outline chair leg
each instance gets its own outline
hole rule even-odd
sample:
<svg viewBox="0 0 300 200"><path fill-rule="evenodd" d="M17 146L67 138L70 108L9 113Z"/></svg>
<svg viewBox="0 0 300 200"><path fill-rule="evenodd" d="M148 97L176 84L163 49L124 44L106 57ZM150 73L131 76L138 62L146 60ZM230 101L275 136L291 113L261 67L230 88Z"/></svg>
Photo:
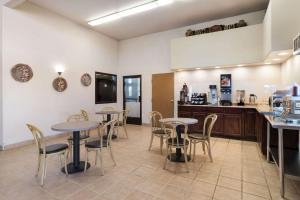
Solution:
<svg viewBox="0 0 300 200"><path fill-rule="evenodd" d="M84 173L85 173L87 169L88 157L88 151L89 150L85 149L85 160ZM97 161L97 156L96 159ZM96 153L96 155L97 155L97 154Z"/></svg>
<svg viewBox="0 0 300 200"><path fill-rule="evenodd" d="M69 153L67 149L64 154L64 162L65 172L66 176L68 176L68 172L67 163L68 155Z"/></svg>
<svg viewBox="0 0 300 200"><path fill-rule="evenodd" d="M123 126L126 137L128 140L128 135L126 127L127 126Z"/></svg>
<svg viewBox="0 0 300 200"><path fill-rule="evenodd" d="M211 152L211 148L210 141L207 141L207 145L209 157L211 162L213 162L212 153Z"/></svg>
<svg viewBox="0 0 300 200"><path fill-rule="evenodd" d="M193 145L194 143L193 147L194 145L193 152L193 163L195 161L196 147L196 142L194 140Z"/></svg>
<svg viewBox="0 0 300 200"><path fill-rule="evenodd" d="M41 161L41 154L39 154L38 157L38 164L36 174L35 176L37 177L39 173L40 169Z"/></svg>
<svg viewBox="0 0 300 200"><path fill-rule="evenodd" d="M160 140L160 150L162 156L163 154L163 137L161 135Z"/></svg>
<svg viewBox="0 0 300 200"><path fill-rule="evenodd" d="M187 151L187 147L184 147L184 152L185 166L188 173L189 171L188 164Z"/></svg>
<svg viewBox="0 0 300 200"><path fill-rule="evenodd" d="M114 158L113 152L111 146L109 146L110 154L112 159L114 163L114 166L116 166L116 162Z"/></svg>
<svg viewBox="0 0 300 200"><path fill-rule="evenodd" d="M191 149L192 151L192 140L190 140L190 143L189 154L192 159Z"/></svg>
<svg viewBox="0 0 300 200"><path fill-rule="evenodd" d="M73 150L72 152L73 149L72 148L73 146L71 141L69 141L69 147L70 159L74 158L73 157Z"/></svg>
<svg viewBox="0 0 300 200"><path fill-rule="evenodd" d="M43 166L41 178L41 183L40 183L42 187L44 184L44 179L46 174L45 170L46 172L46 155L43 155Z"/></svg>
<svg viewBox="0 0 300 200"><path fill-rule="evenodd" d="M148 149L150 152L151 149L154 136L152 133L151 136L149 147Z"/></svg>
<svg viewBox="0 0 300 200"><path fill-rule="evenodd" d="M99 152L100 150L99 157L100 161L101 175L103 176L104 175L103 162L102 150L100 148Z"/></svg>
<svg viewBox="0 0 300 200"><path fill-rule="evenodd" d="M167 149L165 161L163 169L166 169L167 161L168 161L169 151L169 147L167 143L166 144L167 148L165 149Z"/></svg>
<svg viewBox="0 0 300 200"><path fill-rule="evenodd" d="M95 166L97 166L98 155L98 151L96 151L95 160Z"/></svg>
<svg viewBox="0 0 300 200"><path fill-rule="evenodd" d="M202 148L205 156L206 152L205 149L205 145L202 141Z"/></svg>

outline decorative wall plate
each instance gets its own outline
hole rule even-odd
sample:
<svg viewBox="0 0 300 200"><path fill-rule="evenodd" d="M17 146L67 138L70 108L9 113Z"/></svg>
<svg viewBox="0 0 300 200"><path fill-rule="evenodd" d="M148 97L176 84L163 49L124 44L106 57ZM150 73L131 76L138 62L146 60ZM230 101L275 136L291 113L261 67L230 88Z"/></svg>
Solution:
<svg viewBox="0 0 300 200"><path fill-rule="evenodd" d="M67 82L64 78L60 77L56 77L58 78L54 79L53 83L53 87L56 91L60 92L64 92L62 91L66 90L67 86L68 86Z"/></svg>
<svg viewBox="0 0 300 200"><path fill-rule="evenodd" d="M83 74L81 78L81 82L83 86L89 86L90 85L92 80L91 81L91 77L90 74L86 73L84 74Z"/></svg>
<svg viewBox="0 0 300 200"><path fill-rule="evenodd" d="M11 70L11 74L13 78L17 81L22 82L28 82L33 76L33 72L30 66L26 65L27 64L23 64L19 63L21 64L16 64Z"/></svg>

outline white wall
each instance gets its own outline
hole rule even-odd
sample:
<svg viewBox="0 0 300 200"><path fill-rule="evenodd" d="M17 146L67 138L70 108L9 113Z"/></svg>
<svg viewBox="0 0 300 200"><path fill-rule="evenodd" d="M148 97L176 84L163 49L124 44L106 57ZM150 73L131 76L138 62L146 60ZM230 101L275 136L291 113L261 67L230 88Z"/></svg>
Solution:
<svg viewBox="0 0 300 200"><path fill-rule="evenodd" d="M119 43L119 53L118 74L121 76L126 75L142 74L142 103L143 123L147 123L148 119L147 115L152 109L152 105L151 101L152 95L152 89L151 82L152 74L161 73L166 73L170 72L171 61L170 54L170 43L172 39L182 37L185 35L186 30L190 28L194 29L198 29L218 24L227 24L236 23L238 20L243 19L250 25L262 23L264 17L265 11L259 11L253 13L217 20L185 27L180 28L158 33L151 34L139 37L121 41ZM120 103L122 100L122 81L120 76L118 86L118 97Z"/></svg>
<svg viewBox="0 0 300 200"><path fill-rule="evenodd" d="M291 58L281 65L281 70L282 68L281 74L282 82L284 86L290 86L296 83L300 85L300 55L299 55L291 57Z"/></svg>
<svg viewBox="0 0 300 200"><path fill-rule="evenodd" d="M46 135L58 134L50 130L50 125L67 120L67 116L79 112L81 108L85 109L91 113L100 108L100 106L95 106L94 87L94 75L95 71L115 73L117 69L118 42L112 39L85 28L53 13L29 3L25 3L17 9L10 9L3 6L3 71L2 75L3 81L3 121L4 145L16 143L33 138L25 126L26 123L32 123L41 128ZM21 83L14 81L10 74L10 70L16 63L24 63L28 64L32 67L34 74L33 79L26 83ZM66 91L62 93L56 92L52 87L52 80L58 76L54 69L56 64L63 64L67 70L62 75L68 82L68 87ZM91 74L93 79L91 87L83 87L80 82L81 75L86 72Z"/></svg>
<svg viewBox="0 0 300 200"><path fill-rule="evenodd" d="M258 103L267 103L270 94L264 89L264 85L273 84L278 85L276 86L281 87L281 69L280 65L269 65L265 66L258 66L242 67L228 68L214 69L204 70L190 71L176 72L175 79L175 95L175 102L179 101L179 93L184 83L188 85L190 94L195 92L200 93L205 93L209 92L209 85L217 85L219 91L220 85L220 74L232 74L232 91L233 93L232 98L233 102L236 102L236 90L246 90L246 102L248 102L250 94L256 94L258 98Z"/></svg>
<svg viewBox="0 0 300 200"><path fill-rule="evenodd" d="M2 149L3 145L3 134L2 117L3 119L2 112L2 106L3 108L2 103L2 3L0 3L0 33L0 150Z"/></svg>

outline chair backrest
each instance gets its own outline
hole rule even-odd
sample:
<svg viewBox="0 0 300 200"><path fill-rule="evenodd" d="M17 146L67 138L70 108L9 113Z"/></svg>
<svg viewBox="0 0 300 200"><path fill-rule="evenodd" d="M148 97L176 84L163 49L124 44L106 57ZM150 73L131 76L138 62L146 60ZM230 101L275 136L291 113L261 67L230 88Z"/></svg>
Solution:
<svg viewBox="0 0 300 200"><path fill-rule="evenodd" d="M153 111L149 113L149 117L151 124L152 129L162 128L162 126L161 122L158 121L163 118L161 113L157 111Z"/></svg>
<svg viewBox="0 0 300 200"><path fill-rule="evenodd" d="M218 118L216 114L211 114L207 116L204 121L203 130L203 135L206 136L210 137L213 127L217 119Z"/></svg>
<svg viewBox="0 0 300 200"><path fill-rule="evenodd" d="M173 120L175 121L169 121L164 123L164 126L167 126L171 128L172 130L170 134L168 135L168 139L171 138L172 140L172 146L180 146L180 140L182 140L184 141L188 139L188 135L187 133L188 129L188 125L186 123L179 121ZM177 134L177 130L179 130L182 137L183 134L183 138L181 137ZM185 142L183 142L185 148ZM182 129L183 127L183 131Z"/></svg>
<svg viewBox="0 0 300 200"><path fill-rule="evenodd" d="M67 122L72 122L85 121L85 119L83 115L81 114L72 114L74 115L70 115L67 119Z"/></svg>
<svg viewBox="0 0 300 200"><path fill-rule="evenodd" d="M39 154L40 152L40 150L42 150L44 154L45 153L45 149L44 138L43 134L38 128L33 125L29 124L26 124L28 128L31 132L33 136L38 149Z"/></svg>
<svg viewBox="0 0 300 200"><path fill-rule="evenodd" d="M87 112L88 111L86 111L82 109L81 110L81 114L83 117L85 121L89 121L89 116Z"/></svg>
<svg viewBox="0 0 300 200"><path fill-rule="evenodd" d="M107 146L111 145L112 137L112 136L114 132L114 128L117 121L116 119L114 120L112 120L108 122L101 126L98 130L98 135L100 139L101 145L102 148L103 140L103 136L105 133L109 125L110 127L110 128L107 138Z"/></svg>

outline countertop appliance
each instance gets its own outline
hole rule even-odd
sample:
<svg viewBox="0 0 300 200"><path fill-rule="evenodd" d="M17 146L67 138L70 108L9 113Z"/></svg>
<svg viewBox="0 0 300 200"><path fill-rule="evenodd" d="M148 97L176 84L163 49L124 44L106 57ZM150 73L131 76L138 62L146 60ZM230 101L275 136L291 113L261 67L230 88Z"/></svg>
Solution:
<svg viewBox="0 0 300 200"><path fill-rule="evenodd" d="M245 90L237 90L236 93L236 97L237 99L236 100L238 105L240 106L244 106L245 104Z"/></svg>
<svg viewBox="0 0 300 200"><path fill-rule="evenodd" d="M219 104L218 103L218 98L217 85L209 85L210 92L210 96L209 100L210 104L215 105Z"/></svg>
<svg viewBox="0 0 300 200"><path fill-rule="evenodd" d="M254 94L250 94L249 99L249 104L253 104L251 105L256 104L257 96Z"/></svg>
<svg viewBox="0 0 300 200"><path fill-rule="evenodd" d="M207 105L207 94L205 93L193 93L191 97L191 104L196 105Z"/></svg>
<svg viewBox="0 0 300 200"><path fill-rule="evenodd" d="M300 124L300 96L285 96L283 100L283 111L281 117L284 120L288 123Z"/></svg>
<svg viewBox="0 0 300 200"><path fill-rule="evenodd" d="M221 97L220 101L221 105L228 106L232 105L232 83L231 74L221 74L220 77L220 84L221 90L220 88L221 93Z"/></svg>

